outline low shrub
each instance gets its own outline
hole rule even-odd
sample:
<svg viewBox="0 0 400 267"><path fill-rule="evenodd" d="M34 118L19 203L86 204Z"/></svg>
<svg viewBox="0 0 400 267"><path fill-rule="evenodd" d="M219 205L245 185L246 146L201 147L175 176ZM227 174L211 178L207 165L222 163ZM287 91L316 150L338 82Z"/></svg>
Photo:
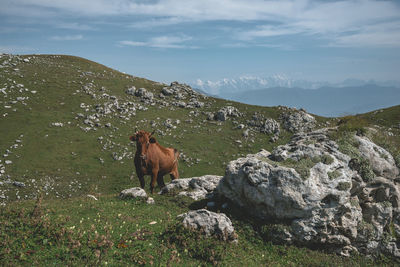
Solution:
<svg viewBox="0 0 400 267"><path fill-rule="evenodd" d="M200 231L194 230L190 230L185 228L180 224L175 224L168 228L161 236L162 242L166 243L168 247L172 248L176 248L181 253L187 253L190 257L206 262L210 264L217 265L225 256L228 243L216 239L212 237L205 237Z"/></svg>

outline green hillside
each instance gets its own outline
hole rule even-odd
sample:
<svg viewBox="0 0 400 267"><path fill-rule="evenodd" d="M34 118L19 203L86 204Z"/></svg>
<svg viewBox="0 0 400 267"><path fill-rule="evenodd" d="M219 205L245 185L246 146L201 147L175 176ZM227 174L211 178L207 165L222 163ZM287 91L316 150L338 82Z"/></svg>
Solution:
<svg viewBox="0 0 400 267"><path fill-rule="evenodd" d="M202 207L205 203L182 198L155 195L156 209L141 201L123 201L116 198L121 190L139 185L133 166L133 158L136 147L129 139L136 129L156 130L155 136L161 145L177 148L181 153L179 169L181 178L210 174L223 175L228 162L245 154L258 152L261 148L269 150L288 141L293 133L282 129L278 141L270 142L272 136L250 128L247 137L239 124L247 125L256 118L272 118L280 122L282 115L292 110L284 107L259 107L200 95L186 86L175 83L167 85L128 75L79 57L50 55L28 55L22 56L0 55L0 199L1 207L0 264L5 265L53 265L65 263L72 265L87 265L106 264L118 266L131 264L185 266L221 264L227 266L278 264L283 265L363 265L393 263L389 259L365 260L359 257L345 258L308 249L274 245L264 240L255 222L237 216L234 220L240 239L239 245L227 245L215 240L202 240L198 242L171 239L171 233L183 230L174 228L175 216L194 207ZM400 105L390 108L364 114L331 119L316 116L316 128L338 127L332 138L342 140L348 132L364 131L378 144L386 148L400 161ZM225 106L234 106L242 114L222 122L209 117ZM128 88L143 88L154 96L137 96L130 94ZM164 89L182 88L183 96L161 94ZM190 239L200 238L183 231L181 235ZM40 216L31 216L36 203ZM87 194L96 196L99 201L86 198ZM149 191L149 177L146 177L146 191ZM40 205L36 201L40 195L44 198ZM165 176L166 184L171 179Z"/></svg>
<svg viewBox="0 0 400 267"><path fill-rule="evenodd" d="M27 187L21 188L10 187L7 196L10 200L16 199L16 191L21 198L32 198L35 194L31 187L44 188L49 195L61 198L89 193L116 193L128 186L138 185L136 179L129 180L133 170L133 156L135 147L128 138L138 129L152 130L157 129L162 131L165 135L155 135L163 146L172 146L183 152L186 161L180 160L180 177L189 177L207 174L223 174L226 163L240 155L256 152L261 148L269 149L286 141L289 137L289 133L285 132L277 143L270 143L267 135L255 132L250 133L252 138L246 139L242 137L242 130L237 129L237 124L245 123L257 112L265 117L278 118L282 111L278 108L264 108L226 101L219 99L199 97L205 104L203 108L182 108L171 105L162 107L159 103L148 104L141 102L140 98L124 93L127 89L133 86L137 88L143 87L154 94L155 101L162 100L157 97L165 85L121 73L84 59L68 56L24 56L19 58L14 57L9 68L2 68L0 85L6 89L7 94L2 94L0 110L1 118L0 134L1 138L0 151L7 156L3 160L11 160L12 164L5 164L5 175L9 175L11 180L25 183ZM214 112L227 105L235 106L244 116L223 123L207 119L207 112ZM96 106L111 105L112 112L98 118L98 126L91 127L84 123L85 119L96 114ZM134 107L134 111L118 111L115 102L122 106L129 108ZM120 160L113 160L113 152L119 156L126 155ZM176 128L170 128L165 125L168 118ZM163 100L168 103L175 99L170 96ZM63 123L61 128L54 123ZM184 103L191 99L183 99ZM13 148L14 143L19 147ZM29 62L22 61L29 58ZM111 127L105 126L109 122Z"/></svg>

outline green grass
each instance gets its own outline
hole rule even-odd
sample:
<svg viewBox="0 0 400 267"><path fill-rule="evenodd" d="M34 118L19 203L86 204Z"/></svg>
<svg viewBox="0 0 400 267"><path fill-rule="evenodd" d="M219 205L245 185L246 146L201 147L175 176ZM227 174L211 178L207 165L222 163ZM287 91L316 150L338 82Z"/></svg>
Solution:
<svg viewBox="0 0 400 267"><path fill-rule="evenodd" d="M41 201L23 201L15 202L0 210L0 218L3 223L0 226L0 265L5 266L28 265L69 265L78 266L87 265L118 266L122 265L189 266L207 265L238 266L248 265L253 266L267 265L282 266L292 265L311 266L370 266L384 262L368 260L363 257L354 256L345 258L322 252L293 246L275 245L264 239L265 227L256 227L255 222L248 223L244 217L231 216L238 236L239 243L227 243L214 238L206 238L197 232L192 232L179 226L176 215L188 211L187 207L202 204L183 197L174 198L167 196L154 195L156 206L150 205L140 200L121 200L112 195L99 196L98 201L83 197L65 200Z"/></svg>
<svg viewBox="0 0 400 267"><path fill-rule="evenodd" d="M327 173L330 180L333 180L339 177L340 176L340 172L336 170L332 171L331 171Z"/></svg>

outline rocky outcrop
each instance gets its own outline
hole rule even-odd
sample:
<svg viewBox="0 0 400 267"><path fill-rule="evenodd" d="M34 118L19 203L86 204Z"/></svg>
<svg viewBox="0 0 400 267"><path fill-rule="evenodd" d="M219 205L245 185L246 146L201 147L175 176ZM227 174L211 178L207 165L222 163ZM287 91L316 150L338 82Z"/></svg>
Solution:
<svg viewBox="0 0 400 267"><path fill-rule="evenodd" d="M284 128L289 131L294 133L299 132L307 132L311 130L315 127L316 123L316 122L315 118L311 115L302 110L297 111L285 113L282 115L283 127Z"/></svg>
<svg viewBox="0 0 400 267"><path fill-rule="evenodd" d="M215 189L219 183L223 176L209 175L204 175L206 176L188 178L178 179L172 181L163 188L160 192L160 194L166 194L177 193L180 195L187 196L195 200L198 200L212 197Z"/></svg>
<svg viewBox="0 0 400 267"><path fill-rule="evenodd" d="M149 100L149 101L153 100L154 95L153 94L153 93L148 91L144 88L140 88L135 91L135 96L139 97L143 100Z"/></svg>
<svg viewBox="0 0 400 267"><path fill-rule="evenodd" d="M273 119L269 118L267 118L264 123L260 128L260 131L267 134L272 134L279 135L280 131L280 126L278 122Z"/></svg>
<svg viewBox="0 0 400 267"><path fill-rule="evenodd" d="M222 108L214 114L214 119L218 121L225 121L230 117L237 117L241 116L241 114L238 109L232 106L227 106Z"/></svg>
<svg viewBox="0 0 400 267"><path fill-rule="evenodd" d="M373 254L381 252L390 254L397 257L400 253L397 243L395 231L400 232L399 218L400 192L398 184L391 178L378 176L367 182L362 179L356 170L349 167L350 157L340 152L337 144L329 139L327 135L327 130L320 130L312 132L296 134L287 145L277 147L271 154L266 150L230 162L227 167L226 173L217 188L218 194L230 200L244 209L250 214L266 222L273 220L290 225L283 231L274 231L274 240L278 240L282 243L292 243L310 246L322 246L346 256L352 251L356 251L367 254ZM360 155L369 155L375 151L379 151L383 153L380 147L372 146L368 149L360 145ZM385 168L378 173L391 175L396 173Z"/></svg>
<svg viewBox="0 0 400 267"><path fill-rule="evenodd" d="M181 84L177 82L171 82L170 86L166 86L162 89L160 94L160 98L164 99L165 98L170 98L169 103L175 106L183 108L201 108L205 106L205 103L200 101L199 99L206 99L207 97L199 93L194 90L189 86L185 84ZM165 105L170 105L166 102L161 102Z"/></svg>
<svg viewBox="0 0 400 267"><path fill-rule="evenodd" d="M225 241L233 241L237 240L237 236L232 225L231 221L225 214L212 212L205 209L199 209L201 210L190 211L184 214L178 215L178 217L183 218L182 223L184 227L192 230L196 230L202 233L207 236L215 236Z"/></svg>

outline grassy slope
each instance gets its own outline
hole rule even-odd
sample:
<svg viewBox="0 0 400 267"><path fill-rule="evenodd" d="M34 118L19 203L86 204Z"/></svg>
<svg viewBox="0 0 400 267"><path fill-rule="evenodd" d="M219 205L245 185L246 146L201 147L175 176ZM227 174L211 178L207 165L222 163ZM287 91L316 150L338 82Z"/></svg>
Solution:
<svg viewBox="0 0 400 267"><path fill-rule="evenodd" d="M110 122L114 127L100 127L95 131L84 132L78 126L84 126L82 118L76 119L77 113L90 114L95 104L104 103L105 99L96 99L82 91L82 86L92 82L93 91L98 95L104 93L116 96L120 102L129 101L140 103L138 98L125 94L125 90L133 84L137 88L144 87L158 95L164 85L118 72L96 63L80 58L68 56L25 56L20 58L31 58L29 63L14 59L15 65L0 70L0 89L6 86L8 95L0 94L0 153L9 155L1 160L12 160L12 164L6 165L6 173L12 181L24 182L27 187L21 188L6 183L0 186L1 194L6 195L7 208L2 208L2 220L18 223L13 216L14 210L22 206L32 206L32 201L8 203L16 199L35 199L39 191L44 193L44 206L50 210L49 220L51 225L57 225L57 218L71 216L65 227L76 226L77 230L71 233L72 238L89 227L89 223L78 224L82 217L94 219L99 211L103 219L95 222L99 229L112 224L115 229L122 222L114 213L133 217L127 227L123 226L108 238L115 244L103 254L105 258L90 258L87 262L94 263L100 260L114 263L125 262L150 263L149 256L154 255L153 263L167 263L171 257L174 264L195 265L206 262L211 263L212 253L219 255L215 261L228 265L239 262L254 265L269 263L313 265L330 264L338 259L343 265L368 263L358 258L343 260L334 256L299 248L275 246L263 241L251 223L238 219L234 221L239 233L240 243L236 246L228 246L227 251L218 251L226 245L215 243L216 250L206 250L202 257L193 252L199 250L192 242L193 251L184 252L182 244L165 245L160 241L169 239L161 235L175 223L175 216L188 210L190 206L201 206L205 203L194 203L186 199L174 199L170 197L155 196L157 209L140 202L120 201L114 197L123 189L139 185L137 179L129 180L133 170L132 155L135 148L128 140L135 128L151 130L151 121L168 134L157 138L161 144L178 148L189 158L188 162L180 162L181 177L189 177L207 174L223 174L227 162L244 154L257 152L261 147L270 150L277 145L285 143L291 135L284 131L278 143L269 143L269 136L255 132L251 133L254 143L242 138L242 130L238 130L232 120L222 123L206 121L207 115L201 112L215 111L228 104L236 107L245 115L236 121L244 124L255 112L277 119L284 109L253 106L211 98L203 101L209 104L198 110L200 114L196 116L190 114L191 109L151 106L145 111L136 110L136 115L129 120L121 119L117 113L100 118L101 125ZM24 237L32 234L27 226L35 221L27 221L17 233L11 228L2 229L4 245L10 244L7 240L14 237L17 245L8 255L4 249L0 254L7 259L13 258L19 264L31 262L57 264L57 261L68 260L75 264L85 263L75 258L80 253L92 254L99 248L89 245L84 246L87 252L77 252L71 244L53 243L54 247L34 238L29 239L30 245L24 244ZM376 125L379 130L373 137L393 152L398 153L400 132L392 127L399 122L400 106L381 112L330 120L318 117L321 126L327 122L332 126L339 124L342 131L351 131L362 127ZM121 251L118 245L122 236L137 233L137 228L145 228L153 233L142 242L134 241ZM162 123L168 118L181 121L175 129L168 130ZM20 83L37 93L26 92L20 93L15 86ZM80 196L90 193L101 197L97 203ZM112 152L129 154L118 162L112 158ZM64 249L72 251L67 259L63 259L58 251ZM20 101L12 103L19 96L29 96L24 106ZM157 256L151 246L156 246L165 254ZM10 148L18 138L22 145L15 148ZM50 126L55 122L64 122L64 127ZM81 103L91 106L87 112L80 107ZM149 220L159 221L154 227L147 224ZM393 136L386 135L388 127L392 128ZM202 241L203 248L207 248L208 241ZM114 147L103 149L105 143ZM241 148L236 142L242 140ZM63 201L54 199L71 198ZM104 137L101 144L98 137ZM169 211L170 219L165 218ZM105 160L103 165L99 159Z"/></svg>
<svg viewBox="0 0 400 267"><path fill-rule="evenodd" d="M0 135L2 139L0 146L0 152L4 153L18 138L22 140L22 145L6 158L14 163L6 166L6 173L13 180L24 182L29 186L23 189L18 189L20 196L32 197L31 186L43 187L43 177L48 177L48 183L54 184L54 190L47 190L49 194L64 197L75 194L68 189L72 181L80 183L82 188L75 188L78 193L115 193L128 186L138 185L136 179L129 181L133 168L131 155L120 161L113 161L112 152L134 152L135 147L130 144L128 137L133 133L135 128L152 130L151 121L155 121L160 129L167 130L163 123L168 118L181 121L177 128L168 131L168 135L158 138L162 145L176 147L192 159L191 164L181 162L180 167L181 177L188 177L207 174L223 174L226 163L238 155L257 151L261 148L272 148L268 136L258 133L253 133L255 142L251 144L242 138L242 132L230 121L218 124L213 122L206 121L206 115L202 114L196 117L188 115L191 109L151 106L145 111L137 111L130 121L121 120L118 113L101 119L102 124L109 122L119 130L104 127L85 133L78 126L84 126L83 119L75 120L77 113L90 114L95 104L104 103L103 99L95 99L83 92L82 86L92 82L95 86L94 92L101 94L100 88L104 86L107 94L116 96L122 101L131 101L140 103L138 98L124 94L129 86L144 87L158 95L163 85L143 79L133 77L114 71L103 66L83 59L67 56L40 56L33 59L28 63L17 63L20 72L3 73L0 82L9 86L13 84L8 79L23 84L26 89L37 91L37 94L13 92L8 94L0 108L0 113L8 113L7 117L0 117ZM236 103L231 103L247 115L237 120L244 123L256 110L268 117L278 117L277 108L263 108ZM210 107L202 108L198 111L216 111L221 107L227 105L228 101L217 99L209 99ZM3 108L11 100L23 95L30 96L25 107L20 102L11 105L11 109ZM103 145L107 140L116 143L113 148L102 150ZM7 194L11 200L16 198L16 190L12 186ZM80 107L81 103L92 106L88 113ZM55 122L63 122L65 127L50 126ZM233 141L240 140L244 142L241 148ZM288 134L284 133L281 143L288 139ZM105 138L102 145L97 139L101 136ZM198 164L192 165L196 159L201 159ZM193 123L186 123L186 119L192 119ZM81 76L84 71L92 74ZM104 159L104 164L100 163L99 158ZM92 187L97 184L97 189Z"/></svg>

